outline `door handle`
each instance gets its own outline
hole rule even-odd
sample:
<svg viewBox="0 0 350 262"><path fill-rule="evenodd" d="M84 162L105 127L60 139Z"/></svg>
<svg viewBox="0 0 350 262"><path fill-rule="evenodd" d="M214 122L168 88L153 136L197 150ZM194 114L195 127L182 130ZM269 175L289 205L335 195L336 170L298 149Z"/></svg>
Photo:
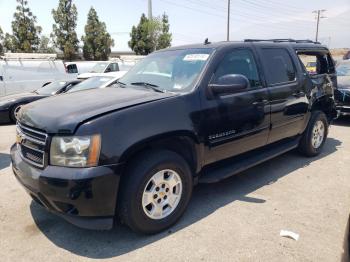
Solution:
<svg viewBox="0 0 350 262"><path fill-rule="evenodd" d="M293 93L293 96L298 98L306 96L304 95L306 94L302 91L298 91L298 92Z"/></svg>
<svg viewBox="0 0 350 262"><path fill-rule="evenodd" d="M268 100L264 99L260 100L258 100L252 103L254 105L266 105L268 102Z"/></svg>

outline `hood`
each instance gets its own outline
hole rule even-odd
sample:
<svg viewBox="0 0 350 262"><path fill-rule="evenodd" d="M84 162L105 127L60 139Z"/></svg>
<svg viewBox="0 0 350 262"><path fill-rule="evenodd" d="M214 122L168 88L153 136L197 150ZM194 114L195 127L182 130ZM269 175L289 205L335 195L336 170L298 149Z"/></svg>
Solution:
<svg viewBox="0 0 350 262"><path fill-rule="evenodd" d="M79 124L87 120L112 111L120 110L124 108L170 97L176 95L169 93L159 93L148 90L143 90L131 88L107 88L103 89L95 89L70 93L51 97L31 103L22 107L18 116L18 121L23 124L46 131L48 133L74 133Z"/></svg>
<svg viewBox="0 0 350 262"><path fill-rule="evenodd" d="M350 76L338 76L337 79L338 88L343 89L341 88L346 89L350 89Z"/></svg>

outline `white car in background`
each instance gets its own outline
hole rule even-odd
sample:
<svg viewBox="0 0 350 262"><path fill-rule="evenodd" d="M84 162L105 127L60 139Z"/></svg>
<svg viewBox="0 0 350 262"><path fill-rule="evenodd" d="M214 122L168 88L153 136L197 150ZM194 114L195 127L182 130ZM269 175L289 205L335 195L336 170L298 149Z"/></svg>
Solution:
<svg viewBox="0 0 350 262"><path fill-rule="evenodd" d="M75 78L74 76L67 74L62 60L56 60L57 54L43 54L21 53L5 53L5 55L0 58L0 96L8 95L25 92L29 92L33 91L54 81L61 80L71 80Z"/></svg>
<svg viewBox="0 0 350 262"><path fill-rule="evenodd" d="M93 76L85 80L78 84L73 87L68 91L65 93L69 93L79 91L90 90L88 89L104 88L112 86L123 76L124 76L127 71L117 71L119 72L105 73L100 73Z"/></svg>
<svg viewBox="0 0 350 262"><path fill-rule="evenodd" d="M78 79L85 79L98 75L102 73L109 73L123 71L127 71L131 68L136 64L136 61L132 62L114 61L106 61L102 62L96 62L95 66L87 73L80 74L78 75Z"/></svg>

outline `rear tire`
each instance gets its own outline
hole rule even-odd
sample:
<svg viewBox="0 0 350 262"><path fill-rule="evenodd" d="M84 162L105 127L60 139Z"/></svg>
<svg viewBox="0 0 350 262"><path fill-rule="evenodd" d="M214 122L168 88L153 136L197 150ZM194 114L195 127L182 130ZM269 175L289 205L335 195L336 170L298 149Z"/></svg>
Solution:
<svg viewBox="0 0 350 262"><path fill-rule="evenodd" d="M313 111L307 127L303 134L298 147L300 153L306 156L311 157L316 156L321 153L322 149L327 137L329 124L326 115L321 111Z"/></svg>
<svg viewBox="0 0 350 262"><path fill-rule="evenodd" d="M121 222L127 225L136 232L147 234L153 234L161 231L176 223L183 214L188 204L191 197L193 185L193 178L188 163L180 156L174 152L166 150L154 151L145 152L132 160L128 166L120 187L121 191L119 200L118 211Z"/></svg>

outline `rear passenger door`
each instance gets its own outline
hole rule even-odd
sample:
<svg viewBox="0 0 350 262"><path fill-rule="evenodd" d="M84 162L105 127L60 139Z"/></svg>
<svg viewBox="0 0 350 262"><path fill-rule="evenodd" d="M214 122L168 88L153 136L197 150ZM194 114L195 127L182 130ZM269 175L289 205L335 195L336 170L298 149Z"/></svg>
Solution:
<svg viewBox="0 0 350 262"><path fill-rule="evenodd" d="M250 84L248 88L244 90L229 94L215 95L204 100L202 104L203 108L203 125L202 129L205 133L206 145L206 164L234 156L239 154L262 146L266 144L270 125L270 111L268 103L268 94L267 89L263 86L259 72L257 61L253 52L250 48L235 48L225 52L222 57L217 57L220 62L214 70L211 84L217 83L218 79L225 75L236 74L244 75L248 79Z"/></svg>
<svg viewBox="0 0 350 262"><path fill-rule="evenodd" d="M271 107L271 129L268 140L268 144L285 138L294 136L300 133L303 129L305 119L308 108L308 102L303 84L298 77L298 72L300 72L300 66L296 62L297 56L291 56L291 52L295 51L282 47L260 47L258 49L262 62L265 74L266 82L269 93L269 100Z"/></svg>

